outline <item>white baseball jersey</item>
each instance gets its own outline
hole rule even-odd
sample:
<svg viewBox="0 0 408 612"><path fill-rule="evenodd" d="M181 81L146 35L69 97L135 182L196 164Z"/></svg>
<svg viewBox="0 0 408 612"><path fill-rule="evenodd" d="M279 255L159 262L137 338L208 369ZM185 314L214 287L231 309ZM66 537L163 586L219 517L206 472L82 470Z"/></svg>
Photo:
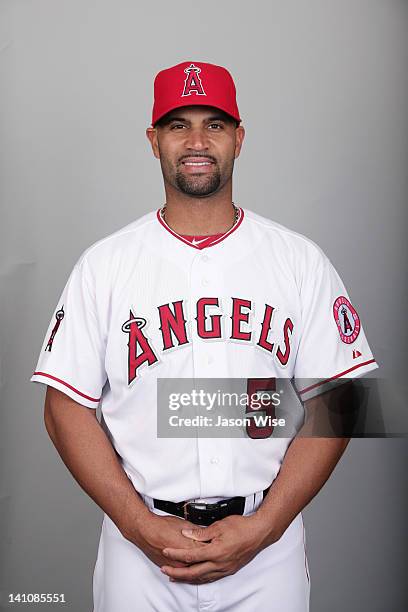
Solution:
<svg viewBox="0 0 408 612"><path fill-rule="evenodd" d="M377 367L369 347L358 315L340 278L328 259L312 241L250 211L241 209L239 219L232 229L206 249L199 240L195 245L174 233L161 218L159 212L152 212L92 246L80 258L73 270L52 317L32 381L51 385L90 409L100 406L106 428L127 474L140 493L156 498L173 501L212 497L248 496L269 486L278 473L291 437L236 438L190 437L157 438L157 380L164 378L242 378L251 387L256 379L270 380L282 378L292 380L302 400L309 399L341 380L362 375Z"/></svg>

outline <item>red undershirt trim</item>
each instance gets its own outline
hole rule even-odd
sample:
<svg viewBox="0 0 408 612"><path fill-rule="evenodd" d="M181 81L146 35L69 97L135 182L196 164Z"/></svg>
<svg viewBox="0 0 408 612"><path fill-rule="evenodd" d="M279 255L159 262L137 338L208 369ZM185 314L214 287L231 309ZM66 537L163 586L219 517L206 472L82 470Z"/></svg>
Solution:
<svg viewBox="0 0 408 612"><path fill-rule="evenodd" d="M375 363L375 359L372 359L365 362L356 365L330 378L324 380L320 382L314 384L306 388L301 391L299 391L299 394L303 394L313 389L325 384L342 376L363 366L373 363Z"/></svg>
<svg viewBox="0 0 408 612"><path fill-rule="evenodd" d="M244 213L243 209L239 207L239 217L235 225L227 232L220 235L221 236L208 244L207 241L200 244L195 245L189 240L180 235L173 231L161 217L161 208L157 212L157 217L160 223L168 232L181 241L185 244L193 248L200 250L204 248L208 248L217 244L218 244L226 238L236 230L238 229L242 222L244 217ZM206 238L211 238L210 236Z"/></svg>
<svg viewBox="0 0 408 612"><path fill-rule="evenodd" d="M35 371L33 375L37 375L46 377L56 381L60 383L73 391L82 397L88 400L95 402L99 402L101 398L97 399L89 396L81 392L69 384L62 380L49 374L42 372Z"/></svg>

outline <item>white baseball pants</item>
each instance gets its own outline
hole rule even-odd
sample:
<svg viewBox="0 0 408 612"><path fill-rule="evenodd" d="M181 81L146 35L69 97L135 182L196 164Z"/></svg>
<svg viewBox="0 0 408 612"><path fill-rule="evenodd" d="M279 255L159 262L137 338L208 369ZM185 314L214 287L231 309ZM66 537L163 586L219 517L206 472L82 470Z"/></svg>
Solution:
<svg viewBox="0 0 408 612"><path fill-rule="evenodd" d="M197 585L170 582L168 577L133 544L124 538L116 526L106 514L104 518L93 582L94 612L252 612L256 610L266 610L270 612L309 612L310 580L305 550L303 521L300 513L293 521L279 541L266 548L236 573L207 584ZM254 512L262 501L262 492L247 498L244 515L248 515ZM152 499L144 496L144 501L155 514L166 515L161 511L153 508ZM201 501L214 502L221 498L209 498Z"/></svg>

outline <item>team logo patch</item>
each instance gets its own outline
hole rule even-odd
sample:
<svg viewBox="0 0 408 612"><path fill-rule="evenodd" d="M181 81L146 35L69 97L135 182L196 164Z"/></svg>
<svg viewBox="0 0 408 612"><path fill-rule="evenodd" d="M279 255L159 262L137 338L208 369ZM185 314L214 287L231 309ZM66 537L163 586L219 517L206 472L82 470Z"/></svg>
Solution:
<svg viewBox="0 0 408 612"><path fill-rule="evenodd" d="M184 88L182 96L190 96L193 92L197 95L206 95L199 74L201 71L201 69L192 64L190 66L184 69L184 71L187 75L184 83Z"/></svg>
<svg viewBox="0 0 408 612"><path fill-rule="evenodd" d="M51 352L54 339L57 332L63 319L65 314L64 311L63 306L55 313L56 322L52 331L49 339L46 346L45 351Z"/></svg>
<svg viewBox="0 0 408 612"><path fill-rule="evenodd" d="M353 343L357 338L360 332L361 326L359 315L347 298L343 296L339 296L335 301L333 307L333 313L338 329L342 341L347 344Z"/></svg>

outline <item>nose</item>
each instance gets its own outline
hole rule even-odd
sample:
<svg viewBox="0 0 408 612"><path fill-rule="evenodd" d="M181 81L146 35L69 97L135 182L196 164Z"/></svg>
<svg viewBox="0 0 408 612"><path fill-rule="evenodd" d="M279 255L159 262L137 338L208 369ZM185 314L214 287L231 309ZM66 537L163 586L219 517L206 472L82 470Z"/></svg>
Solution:
<svg viewBox="0 0 408 612"><path fill-rule="evenodd" d="M203 151L208 149L208 135L205 129L199 127L195 128L191 128L187 131L186 142L186 147L192 150Z"/></svg>

